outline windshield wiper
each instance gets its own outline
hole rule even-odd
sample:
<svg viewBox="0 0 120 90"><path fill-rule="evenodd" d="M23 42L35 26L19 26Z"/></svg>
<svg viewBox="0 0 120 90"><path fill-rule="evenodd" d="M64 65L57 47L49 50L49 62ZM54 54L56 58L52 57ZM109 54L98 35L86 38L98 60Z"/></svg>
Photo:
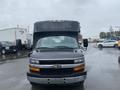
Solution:
<svg viewBox="0 0 120 90"><path fill-rule="evenodd" d="M42 47L34 48L38 50L39 49L78 49L76 48L65 46L57 46L53 47Z"/></svg>
<svg viewBox="0 0 120 90"><path fill-rule="evenodd" d="M37 49L53 49L49 47L37 47L39 48L34 48Z"/></svg>
<svg viewBox="0 0 120 90"><path fill-rule="evenodd" d="M65 46L57 46L54 48L63 49L76 49L76 48Z"/></svg>

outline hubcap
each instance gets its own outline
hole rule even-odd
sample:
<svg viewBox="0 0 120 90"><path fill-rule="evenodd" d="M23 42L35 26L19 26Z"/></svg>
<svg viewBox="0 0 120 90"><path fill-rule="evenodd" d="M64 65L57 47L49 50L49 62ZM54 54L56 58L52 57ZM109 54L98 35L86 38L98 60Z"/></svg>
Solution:
<svg viewBox="0 0 120 90"><path fill-rule="evenodd" d="M2 50L2 54L5 54L5 50Z"/></svg>

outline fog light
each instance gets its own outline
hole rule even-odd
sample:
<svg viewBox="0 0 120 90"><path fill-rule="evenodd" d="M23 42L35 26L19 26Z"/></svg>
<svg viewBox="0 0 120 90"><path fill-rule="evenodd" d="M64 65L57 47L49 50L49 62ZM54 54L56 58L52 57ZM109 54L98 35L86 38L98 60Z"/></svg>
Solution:
<svg viewBox="0 0 120 90"><path fill-rule="evenodd" d="M39 70L41 69L30 65L29 66L30 71L37 72L41 71Z"/></svg>
<svg viewBox="0 0 120 90"><path fill-rule="evenodd" d="M75 72L82 71L84 71L85 67L85 64L82 64L78 66L73 69Z"/></svg>

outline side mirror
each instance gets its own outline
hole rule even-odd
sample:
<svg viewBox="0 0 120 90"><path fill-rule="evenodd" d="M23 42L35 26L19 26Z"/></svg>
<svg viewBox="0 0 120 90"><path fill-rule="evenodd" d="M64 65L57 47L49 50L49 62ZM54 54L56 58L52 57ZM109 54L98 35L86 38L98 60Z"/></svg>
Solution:
<svg viewBox="0 0 120 90"><path fill-rule="evenodd" d="M79 48L80 49L83 51L86 51L86 47L85 49L84 47L80 45Z"/></svg>
<svg viewBox="0 0 120 90"><path fill-rule="evenodd" d="M28 55L29 58L30 56L32 53L33 52L29 52Z"/></svg>
<svg viewBox="0 0 120 90"><path fill-rule="evenodd" d="M83 39L83 46L87 48L88 46L88 39Z"/></svg>

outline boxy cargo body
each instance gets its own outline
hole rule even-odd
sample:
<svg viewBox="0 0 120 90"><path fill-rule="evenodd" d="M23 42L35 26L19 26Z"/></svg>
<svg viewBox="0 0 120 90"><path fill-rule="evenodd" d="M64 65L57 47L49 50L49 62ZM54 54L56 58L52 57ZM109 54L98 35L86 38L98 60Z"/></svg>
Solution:
<svg viewBox="0 0 120 90"><path fill-rule="evenodd" d="M84 56L82 51L79 47L79 42L78 44L80 30L80 26L78 22L76 21L44 21L40 22L36 22L34 25L33 43L34 48L32 52L30 53L29 58L29 70L27 73L27 77L30 82L33 86L35 84L46 85L60 85L79 84L84 82L87 73L85 67L85 63Z"/></svg>
<svg viewBox="0 0 120 90"><path fill-rule="evenodd" d="M20 39L22 43L23 44L27 44L27 40L28 30L24 28L21 28L17 27L15 28L8 28L0 30L0 41L7 41L16 43L16 40Z"/></svg>

